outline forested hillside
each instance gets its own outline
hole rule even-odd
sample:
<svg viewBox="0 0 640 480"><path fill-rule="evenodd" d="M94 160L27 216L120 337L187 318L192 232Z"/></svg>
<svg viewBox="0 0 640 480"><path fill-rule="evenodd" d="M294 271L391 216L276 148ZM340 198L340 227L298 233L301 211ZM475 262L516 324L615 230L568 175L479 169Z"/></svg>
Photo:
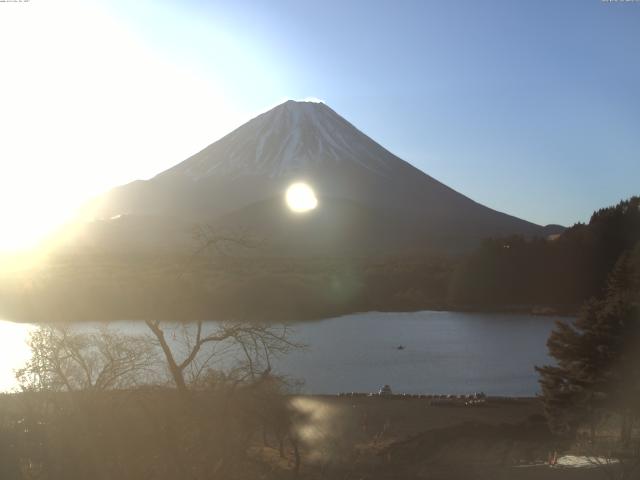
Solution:
<svg viewBox="0 0 640 480"><path fill-rule="evenodd" d="M553 239L516 237L488 239L476 250L462 257L426 250L420 253L380 257L265 257L259 248L233 249L225 254L188 256L120 255L95 252L81 252L50 258L47 264L31 271L0 275L0 315L6 318L37 322L159 318L183 321L198 319L224 319L290 321L324 318L362 311L411 311L433 309L464 310L484 310L575 314L586 299L602 294L608 274L621 254L640 241L640 197L635 197L594 213L588 224L577 224Z"/></svg>
<svg viewBox="0 0 640 480"><path fill-rule="evenodd" d="M535 238L528 240L519 236L486 240L479 249L461 261L451 279L449 302L454 305L483 308L507 307L521 305L553 306L562 310L573 311L588 298L600 295L605 287L607 276L620 256L640 241L640 197L633 197L614 206L598 210L592 216L588 224L579 223L552 239Z"/></svg>

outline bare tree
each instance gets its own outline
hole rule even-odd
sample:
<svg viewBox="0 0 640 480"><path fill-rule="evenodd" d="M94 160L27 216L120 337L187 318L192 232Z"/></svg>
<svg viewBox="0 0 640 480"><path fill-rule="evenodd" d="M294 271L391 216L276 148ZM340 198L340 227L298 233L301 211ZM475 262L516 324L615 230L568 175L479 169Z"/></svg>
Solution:
<svg viewBox="0 0 640 480"><path fill-rule="evenodd" d="M157 340L163 353L171 377L178 390L186 390L190 384L195 384L204 372L212 368L217 360L223 364L227 356L227 366L232 372L233 379L236 383L254 379L260 374L271 371L271 358L275 355L283 354L302 346L290 339L289 329L285 326L273 326L234 322L213 323L209 325L202 321L180 327L177 335L173 332L173 342L166 337L171 328L164 325L159 321L145 321ZM228 365L228 358L236 360L235 364Z"/></svg>
<svg viewBox="0 0 640 480"><path fill-rule="evenodd" d="M148 380L148 376L153 374L153 367L157 357L152 346L147 337L123 334L107 327L102 327L95 331L55 326L41 326L31 334L28 343L32 352L32 356L25 366L16 372L16 377L24 390L69 391L92 390L103 390L129 387Z"/></svg>
<svg viewBox="0 0 640 480"><path fill-rule="evenodd" d="M271 359L273 355L284 354L303 345L291 340L289 329L285 326L263 325L239 321L206 323L200 320L194 323L178 326L165 325L159 320L147 320L146 324L156 339L163 353L169 373L176 387L180 390L186 390L190 384L196 384L203 373L210 371L217 361L224 363L224 357L237 359L236 365L226 365L233 370L233 378L236 383L254 378L259 374L271 371ZM193 236L198 245L193 254L178 275L178 279L192 271L194 262L207 254L227 255L232 247L255 248L261 243L243 234L221 234L209 225L199 225L194 230ZM172 339L166 338L170 332Z"/></svg>

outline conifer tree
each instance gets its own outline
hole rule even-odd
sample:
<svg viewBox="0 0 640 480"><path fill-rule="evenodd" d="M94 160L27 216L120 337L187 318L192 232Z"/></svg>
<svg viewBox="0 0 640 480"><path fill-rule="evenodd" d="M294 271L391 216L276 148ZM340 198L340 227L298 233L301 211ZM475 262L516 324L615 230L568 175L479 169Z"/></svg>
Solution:
<svg viewBox="0 0 640 480"><path fill-rule="evenodd" d="M580 425L588 425L593 437L598 421L608 414L616 413L623 419L621 433L623 441L629 435L631 422L639 413L640 370L640 242L632 252L626 252L619 259L609 277L604 298L587 302L576 320L572 323L558 322L547 343L551 357L556 359L557 365L536 368L539 373L543 400L550 427L557 433L572 435Z"/></svg>

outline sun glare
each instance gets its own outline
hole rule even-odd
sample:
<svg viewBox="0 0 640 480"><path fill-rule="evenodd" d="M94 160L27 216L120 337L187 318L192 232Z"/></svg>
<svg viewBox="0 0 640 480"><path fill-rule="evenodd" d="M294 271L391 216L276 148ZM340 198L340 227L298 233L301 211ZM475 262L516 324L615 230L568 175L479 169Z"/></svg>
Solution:
<svg viewBox="0 0 640 480"><path fill-rule="evenodd" d="M23 324L0 320L0 392L5 392L10 391L17 386L15 375L15 370L23 367L30 357L30 350L26 342L30 333L34 330L35 326L28 324Z"/></svg>
<svg viewBox="0 0 640 480"><path fill-rule="evenodd" d="M287 188L286 195L286 203L290 210L297 213L303 213L315 209L318 204L317 198L312 188L306 183L299 182L291 185Z"/></svg>
<svg viewBox="0 0 640 480"><path fill-rule="evenodd" d="M244 113L229 101L218 78L172 61L168 54L155 48L126 20L104 5L79 0L62 2L32 2L26 5L0 3L0 43L12 46L1 50L0 59L4 74L0 91L0 129L3 135L0 145L0 218L2 222L0 253L30 249L41 244L52 231L73 218L79 207L100 193L138 178L147 178L185 158L244 119ZM215 45L227 38L221 34L210 41Z"/></svg>

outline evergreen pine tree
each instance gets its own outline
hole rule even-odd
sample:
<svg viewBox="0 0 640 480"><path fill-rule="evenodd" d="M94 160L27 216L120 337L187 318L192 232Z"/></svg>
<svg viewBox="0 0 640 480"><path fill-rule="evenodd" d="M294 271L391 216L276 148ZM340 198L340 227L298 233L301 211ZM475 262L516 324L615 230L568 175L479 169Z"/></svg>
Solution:
<svg viewBox="0 0 640 480"><path fill-rule="evenodd" d="M557 433L572 435L580 425L589 425L593 436L598 421L605 415L614 412L623 418L622 436L628 435L630 419L637 415L640 396L640 306L640 243L633 251L622 255L610 274L604 299L590 300L584 306L578 318L571 324L558 322L547 343L550 354L558 363L553 366L536 367L540 377L544 406L551 428Z"/></svg>

